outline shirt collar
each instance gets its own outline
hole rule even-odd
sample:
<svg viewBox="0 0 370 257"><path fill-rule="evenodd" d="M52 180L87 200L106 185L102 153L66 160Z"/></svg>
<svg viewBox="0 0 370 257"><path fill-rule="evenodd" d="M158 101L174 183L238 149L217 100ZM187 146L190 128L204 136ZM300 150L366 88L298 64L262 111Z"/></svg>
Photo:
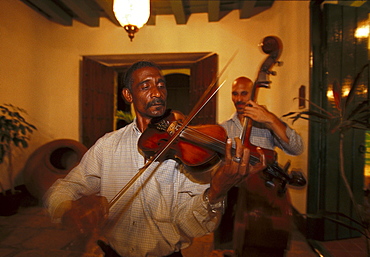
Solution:
<svg viewBox="0 0 370 257"><path fill-rule="evenodd" d="M133 130L136 132L140 134L142 134L142 133L139 129L137 125L137 118L135 117L132 123L133 123Z"/></svg>

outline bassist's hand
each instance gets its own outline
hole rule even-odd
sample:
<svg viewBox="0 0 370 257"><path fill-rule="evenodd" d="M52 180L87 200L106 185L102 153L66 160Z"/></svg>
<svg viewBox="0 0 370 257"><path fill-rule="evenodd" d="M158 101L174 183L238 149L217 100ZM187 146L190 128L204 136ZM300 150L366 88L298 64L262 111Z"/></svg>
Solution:
<svg viewBox="0 0 370 257"><path fill-rule="evenodd" d="M276 135L282 140L287 143L289 143L289 139L286 134L286 125L273 113L267 110L266 106L259 105L255 102L251 100L249 100L244 108L244 116L250 118L254 121L265 124L265 125L273 131L275 135Z"/></svg>

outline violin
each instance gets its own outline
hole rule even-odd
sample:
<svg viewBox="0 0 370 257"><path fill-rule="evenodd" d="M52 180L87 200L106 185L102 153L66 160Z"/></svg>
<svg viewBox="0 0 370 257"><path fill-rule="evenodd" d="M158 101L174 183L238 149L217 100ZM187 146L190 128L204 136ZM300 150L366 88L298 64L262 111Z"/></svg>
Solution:
<svg viewBox="0 0 370 257"><path fill-rule="evenodd" d="M139 139L138 146L147 159L151 158L156 153L165 146L178 129L182 129L178 137L171 145L169 150L158 160L173 159L184 165L185 169L190 172L202 172L211 170L220 163L224 156L225 152L227 138L228 138L226 130L221 125L207 125L187 126L182 128L182 123L186 117L182 113L168 109L163 116L152 119L150 123ZM276 153L270 150L264 149L266 162L271 164L275 162ZM260 155L255 147L251 153L250 162L253 166L260 160ZM232 148L232 154L235 154L235 148Z"/></svg>
<svg viewBox="0 0 370 257"><path fill-rule="evenodd" d="M167 159L173 159L183 164L186 171L192 173L204 173L212 170L220 164L225 154L227 135L226 131L222 126L209 124L183 127L183 121L187 118L180 112L167 109L164 115L153 119L146 130L142 134L138 142L138 148L144 155L146 159L150 159L167 146L170 148L156 160L163 161ZM269 178L265 180L268 187L274 186L272 180L273 178L277 178L282 181L282 192L285 191L285 186L288 182L291 185L300 186L305 184L302 177L295 173L289 176L287 172L289 166L287 165L282 169L277 162L277 155L274 150L266 149L262 149L265 156L267 167L264 174ZM260 154L257 150L257 147L244 140L244 145L250 149L250 164L253 166L260 162ZM197 180L200 182L208 183L210 178L206 176ZM179 135L173 143L168 143L172 138L174 134L180 132ZM232 154L235 155L235 148L231 148Z"/></svg>
<svg viewBox="0 0 370 257"><path fill-rule="evenodd" d="M197 126L187 126L180 132L179 136L170 147L170 149L158 160L161 161L165 159L172 159L177 160L182 163L188 171L197 172L208 170L221 161L224 150L224 145L226 144L227 136L225 129L221 126L217 125L201 125ZM161 149L182 125L183 121L185 120L185 116L180 112L167 109L164 115L158 118L153 119L139 139L138 144L139 149L143 152L146 158L149 158Z"/></svg>

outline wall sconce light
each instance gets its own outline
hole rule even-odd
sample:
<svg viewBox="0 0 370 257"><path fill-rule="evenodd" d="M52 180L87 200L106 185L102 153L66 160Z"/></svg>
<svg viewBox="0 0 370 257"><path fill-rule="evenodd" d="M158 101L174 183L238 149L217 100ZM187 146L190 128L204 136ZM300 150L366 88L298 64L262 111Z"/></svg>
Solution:
<svg viewBox="0 0 370 257"><path fill-rule="evenodd" d="M368 51L368 59L370 59L370 12L368 15L368 19L365 21L361 22L358 26L355 31L355 38L360 39L367 39L368 43L368 47L367 45Z"/></svg>
<svg viewBox="0 0 370 257"><path fill-rule="evenodd" d="M126 30L131 41L134 37L134 34L148 21L150 14L150 0L114 0L113 5L113 11L117 19L123 28Z"/></svg>

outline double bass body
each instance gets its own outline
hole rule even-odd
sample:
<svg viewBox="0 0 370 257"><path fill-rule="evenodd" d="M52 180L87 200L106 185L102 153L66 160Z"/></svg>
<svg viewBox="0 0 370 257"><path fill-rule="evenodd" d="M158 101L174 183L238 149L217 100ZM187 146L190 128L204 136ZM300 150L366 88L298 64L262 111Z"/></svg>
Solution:
<svg viewBox="0 0 370 257"><path fill-rule="evenodd" d="M259 257L283 257L288 246L288 243L291 229L292 219L291 203L289 195L285 188L287 182L283 180L286 172L279 167L275 158L266 170L256 174L250 174L246 180L238 188L233 236L233 247L238 257L254 256ZM262 44L262 50L269 55L262 64L252 90L250 99L256 103L259 87L269 88L269 81L268 76L271 74L276 75L271 69L278 62L282 49L282 43L279 38L272 36L264 37ZM250 142L252 123L251 119L245 118L241 137L245 146L249 148L255 148ZM274 176L275 171L269 172L275 168L280 175Z"/></svg>

